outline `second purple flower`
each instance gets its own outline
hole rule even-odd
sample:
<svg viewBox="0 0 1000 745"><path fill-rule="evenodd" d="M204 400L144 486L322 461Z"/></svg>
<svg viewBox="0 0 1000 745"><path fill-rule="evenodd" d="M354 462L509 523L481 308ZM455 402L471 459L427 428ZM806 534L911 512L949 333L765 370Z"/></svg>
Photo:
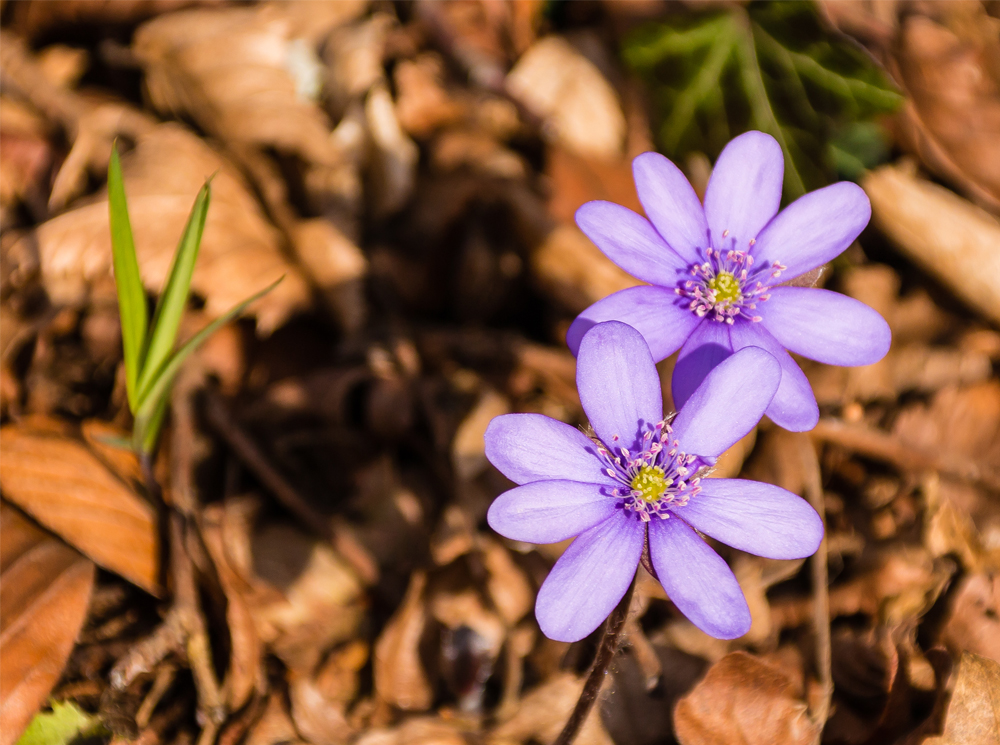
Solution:
<svg viewBox="0 0 1000 745"><path fill-rule="evenodd" d="M761 132L747 132L729 143L717 160L702 204L681 171L661 154L644 153L632 163L637 192L649 220L615 203L587 202L577 211L577 224L613 262L649 285L622 290L592 305L571 325L566 341L575 353L586 331L599 321L618 320L635 327L645 338L656 361L681 349L672 383L675 404L680 408L711 369L736 351L753 345L775 356L782 370L780 386L766 413L776 423L789 430L802 431L813 428L820 414L808 380L786 349L826 364L852 366L872 364L887 354L890 338L889 325L874 311L856 300L827 290L780 285L826 263L846 249L868 223L871 205L861 187L844 181L807 194L779 213L784 163L781 149L774 139Z"/></svg>

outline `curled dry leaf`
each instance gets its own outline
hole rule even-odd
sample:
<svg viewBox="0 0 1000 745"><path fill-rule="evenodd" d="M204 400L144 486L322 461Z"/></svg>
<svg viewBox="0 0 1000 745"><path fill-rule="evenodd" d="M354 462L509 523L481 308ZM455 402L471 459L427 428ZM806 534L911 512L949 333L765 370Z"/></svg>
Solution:
<svg viewBox="0 0 1000 745"><path fill-rule="evenodd" d="M136 150L123 157L123 173L140 269L145 287L156 293L162 286L195 197L204 180L212 176L212 198L191 288L205 298L205 312L215 318L284 275L284 281L247 309L248 314L256 315L260 331L267 334L309 301L308 289L299 272L282 257L279 232L267 222L238 171L193 134L176 124L163 124L138 139ZM49 220L23 240L36 241L45 286L54 303L74 305L85 299L88 285L106 277L111 270L110 233L106 197Z"/></svg>
<svg viewBox="0 0 1000 745"><path fill-rule="evenodd" d="M941 641L950 650L956 652L970 652L990 659L995 663L1000 663L1000 575L985 572L965 576L952 597L947 619L941 633Z"/></svg>
<svg viewBox="0 0 1000 745"><path fill-rule="evenodd" d="M901 114L904 134L910 145L931 170L956 184L971 198L996 210L1000 210L1000 99L1000 19L992 17L980 3L952 3L943 14L946 26L920 14L909 15L902 21L894 61L901 82L910 96Z"/></svg>
<svg viewBox="0 0 1000 745"><path fill-rule="evenodd" d="M874 221L904 253L947 286L955 294L994 322L1000 321L1000 287L995 278L1000 275L1000 253L995 249L1000 243L1000 222L988 213L944 188L931 183L898 166L885 166L869 173L861 182L871 201Z"/></svg>
<svg viewBox="0 0 1000 745"><path fill-rule="evenodd" d="M677 704L674 716L675 729L681 745L812 745L822 727L810 719L805 702L798 697L794 683L780 670L745 652L733 652L712 666L703 680Z"/></svg>
<svg viewBox="0 0 1000 745"><path fill-rule="evenodd" d="M580 311L599 300L617 291L642 284L610 261L576 226L569 224L557 226L534 252L531 259L532 268L542 286L573 311Z"/></svg>
<svg viewBox="0 0 1000 745"><path fill-rule="evenodd" d="M534 592L524 573L513 560L509 551L499 542L484 537L480 539L483 555L483 560L489 575L487 582L487 589L499 614L508 627L512 627L532 610L534 603Z"/></svg>
<svg viewBox="0 0 1000 745"><path fill-rule="evenodd" d="M497 392L488 389L484 391L479 400L459 426L452 442L451 452L453 465L459 480L470 480L483 471L488 464L485 454L485 444L484 435L489 424L493 418L506 414L510 411L510 405L506 398Z"/></svg>
<svg viewBox="0 0 1000 745"><path fill-rule="evenodd" d="M433 692L426 672L420 659L419 646L427 620L424 596L427 580L424 572L416 572L412 576L404 599L376 643L374 651L374 685L377 696L385 702L405 710L427 710L433 701Z"/></svg>
<svg viewBox="0 0 1000 745"><path fill-rule="evenodd" d="M108 471L103 463L81 443L67 436L38 432L25 425L9 425L0 429L0 447L4 455L0 467L0 486L5 496L100 565L118 574L154 595L160 592L158 584L159 540L154 509Z"/></svg>
<svg viewBox="0 0 1000 745"><path fill-rule="evenodd" d="M420 138L428 135L439 127L455 123L465 115L465 107L448 95L442 83L443 63L439 56L432 53L425 53L412 60L401 60L393 71L394 86L398 92L397 103L397 114L401 125L412 136Z"/></svg>
<svg viewBox="0 0 1000 745"><path fill-rule="evenodd" d="M367 126L373 148L370 169L372 199L376 214L386 215L397 211L404 205L412 192L416 177L416 169L419 153L417 146L402 129L390 94L384 82L372 87L367 96L364 109Z"/></svg>
<svg viewBox="0 0 1000 745"><path fill-rule="evenodd" d="M576 704L584 685L584 681L569 673L557 673L546 682L523 697L512 716L497 726L487 740L492 745L505 745L533 740L549 745L555 741ZM580 745L612 745L612 741L601 721L598 707L594 707L583 724L574 742Z"/></svg>
<svg viewBox="0 0 1000 745"><path fill-rule="evenodd" d="M533 113L543 119L555 140L581 154L611 160L618 158L622 153L626 131L626 121L614 89L593 63L577 51L568 41L558 36L549 36L535 43L518 61L506 78L505 86L507 91Z"/></svg>
<svg viewBox="0 0 1000 745"><path fill-rule="evenodd" d="M12 745L17 739L43 704L61 675L85 619L94 579L94 564L63 543L41 531L7 505L0 505L0 529L3 535L3 546L0 552L0 645L3 651L3 664L0 673L0 745ZM5 462L10 458L5 449Z"/></svg>
<svg viewBox="0 0 1000 745"><path fill-rule="evenodd" d="M330 136L330 123L315 102L322 86L323 71L312 42L365 10L366 2L340 2L276 3L253 7L201 8L162 16L145 24L136 33L133 50L146 72L146 86L155 107L165 112L190 115L201 127L224 141L266 147L300 155L307 162L335 165L341 157Z"/></svg>
<svg viewBox="0 0 1000 745"><path fill-rule="evenodd" d="M965 653L960 660L954 690L945 717L943 735L925 739L922 745L993 745L1000 741L1000 663L972 653Z"/></svg>

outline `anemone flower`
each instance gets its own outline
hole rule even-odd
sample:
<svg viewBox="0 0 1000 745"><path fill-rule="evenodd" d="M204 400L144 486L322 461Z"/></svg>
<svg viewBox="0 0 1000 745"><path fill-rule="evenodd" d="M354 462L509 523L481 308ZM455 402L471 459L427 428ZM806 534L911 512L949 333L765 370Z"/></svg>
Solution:
<svg viewBox="0 0 1000 745"><path fill-rule="evenodd" d="M875 363L888 352L891 331L878 313L858 301L828 290L782 285L825 264L847 248L870 220L870 202L862 189L851 182L836 183L803 196L779 213L784 163L781 148L771 136L753 130L730 141L717 160L702 203L680 170L664 156L649 151L632 162L637 193L649 220L620 205L602 201L587 202L576 213L577 224L613 262L648 285L626 289L606 297L583 312L570 327L566 341L575 353L585 332L597 322L622 320L642 332L656 361L681 349L671 386L676 406L681 406L713 367L737 350L750 346L764 348L778 360L782 371L780 386L766 413L776 423L789 430L804 431L814 427L820 413L806 376L785 350L831 365L855 366Z"/></svg>
<svg viewBox="0 0 1000 745"><path fill-rule="evenodd" d="M754 428L778 388L782 370L772 355L759 348L745 348L731 355L708 374L674 418L664 418L660 384L650 351L639 332L622 322L605 322L592 327L580 342L576 382L591 429L588 434L541 414L508 414L493 419L485 434L487 458L508 478L520 485L500 495L489 508L488 521L493 530L510 539L534 543L552 543L574 538L539 590L535 612L542 631L553 640L576 641L593 632L627 592L647 541L651 564L672 603L700 629L718 638L735 638L747 632L751 621L747 603L729 566L703 539L696 530L737 549L774 559L802 558L816 552L823 534L822 521L803 499L774 485L738 479L703 478L719 455Z"/></svg>

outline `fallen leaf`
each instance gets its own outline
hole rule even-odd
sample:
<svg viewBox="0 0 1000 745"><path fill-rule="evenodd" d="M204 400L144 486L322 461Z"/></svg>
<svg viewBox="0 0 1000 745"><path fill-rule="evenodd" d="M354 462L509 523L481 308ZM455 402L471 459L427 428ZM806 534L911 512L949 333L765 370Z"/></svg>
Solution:
<svg viewBox="0 0 1000 745"><path fill-rule="evenodd" d="M380 699L401 709L408 710L427 710L433 701L433 692L426 672L420 659L419 645L427 620L424 596L427 579L423 572L417 572L412 575L404 600L375 643L373 672L375 692Z"/></svg>
<svg viewBox="0 0 1000 745"><path fill-rule="evenodd" d="M873 220L906 255L943 283L957 296L995 322L1000 321L1000 286L993 279L1000 273L1000 253L994 249L1000 244L1000 224L995 217L946 189L916 176L903 167L888 165L871 172L860 182L871 200Z"/></svg>
<svg viewBox="0 0 1000 745"><path fill-rule="evenodd" d="M459 480L472 480L489 465L485 454L485 444L484 435L489 424L496 417L509 413L510 405L506 398L493 390L485 390L472 409L459 426L452 442L451 450L452 462Z"/></svg>
<svg viewBox="0 0 1000 745"><path fill-rule="evenodd" d="M155 293L161 289L195 197L204 180L212 176L212 196L198 261L192 281L192 291L205 298L205 313L215 318L284 275L284 281L246 310L247 314L257 316L260 333L268 333L309 302L308 287L297 270L281 254L279 233L266 219L239 172L192 133L176 124L162 124L138 139L136 149L122 158L125 186L139 263L145 287ZM111 269L111 249L106 196L99 201L73 209L40 225L25 241L36 241L42 273L48 293L55 304L77 305L85 299L88 285L107 277Z"/></svg>
<svg viewBox="0 0 1000 745"><path fill-rule="evenodd" d="M678 702L674 715L675 731L682 745L775 745L812 744L818 735L822 726L810 720L805 702L797 697L794 683L776 668L745 652L733 652L711 667L703 680L686 696Z"/></svg>
<svg viewBox="0 0 1000 745"><path fill-rule="evenodd" d="M488 538L480 538L483 555L483 560L489 575L487 582L487 589L497 610L508 627L512 627L531 611L534 605L535 595L533 589L524 573L514 561L509 551L500 543Z"/></svg>
<svg viewBox="0 0 1000 745"><path fill-rule="evenodd" d="M368 731L356 741L355 745L467 745L468 742L455 722L451 722L434 717L419 717L408 719L397 728Z"/></svg>
<svg viewBox="0 0 1000 745"><path fill-rule="evenodd" d="M345 2L267 3L254 7L200 8L162 16L143 25L136 33L133 50L146 72L146 86L155 107L168 113L190 115L204 129L223 140L299 154L305 161L335 166L341 157L330 135L331 126L316 102L323 83L323 69L313 47L333 28L358 16L368 3L354 0Z"/></svg>
<svg viewBox="0 0 1000 745"><path fill-rule="evenodd" d="M950 603L948 614L941 632L941 642L953 653L968 652L1000 664L1000 575L982 572L964 577L955 591Z"/></svg>
<svg viewBox="0 0 1000 745"><path fill-rule="evenodd" d="M943 735L925 739L922 745L994 745L1000 741L1000 663L967 652L962 655L958 668L954 691L946 713Z"/></svg>
<svg viewBox="0 0 1000 745"><path fill-rule="evenodd" d="M269 696L264 713L253 727L246 739L246 745L282 745L286 743L292 744L300 742L298 734L286 709L285 697L281 694L275 692Z"/></svg>
<svg viewBox="0 0 1000 745"><path fill-rule="evenodd" d="M3 535L2 565L0 569L0 644L4 662L0 670L0 745L12 745L26 728L60 677L85 619L94 579L94 564L63 543L39 530L9 507L0 504L0 529ZM4 446L4 464L10 461L9 451Z"/></svg>
<svg viewBox="0 0 1000 745"><path fill-rule="evenodd" d="M539 40L523 54L506 78L505 89L536 115L545 120L549 131L556 140L580 154L611 160L621 157L626 131L626 121L614 89L597 68L564 38L554 35Z"/></svg>
<svg viewBox="0 0 1000 745"><path fill-rule="evenodd" d="M25 426L15 424L0 428L0 447L4 454L0 467L0 487L7 498L100 565L118 574L154 595L159 595L159 539L154 509L114 476L83 444L69 437L36 432Z"/></svg>
<svg viewBox="0 0 1000 745"><path fill-rule="evenodd" d="M397 91L397 113L401 126L414 137L425 137L439 127L454 123L465 115L465 108L447 93L442 82L444 66L440 56L432 53L425 53L412 60L401 60L393 71L394 84Z"/></svg>
<svg viewBox="0 0 1000 745"><path fill-rule="evenodd" d="M545 683L526 694L511 717L497 726L490 734L488 741L494 745L535 740L546 745L550 745L556 740L578 700L585 681L569 673L562 672L556 674ZM574 742L580 745L612 745L612 740L605 730L596 706L584 722Z"/></svg>

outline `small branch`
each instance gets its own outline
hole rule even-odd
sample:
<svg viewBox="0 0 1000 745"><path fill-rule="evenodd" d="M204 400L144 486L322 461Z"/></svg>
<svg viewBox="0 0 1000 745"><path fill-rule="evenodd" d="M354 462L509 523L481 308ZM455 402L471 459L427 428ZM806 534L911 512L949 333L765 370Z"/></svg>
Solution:
<svg viewBox="0 0 1000 745"><path fill-rule="evenodd" d="M605 674L618 649L619 637L627 619L635 584L634 579L625 595L607 619L604 632L591 669L575 708L554 745L570 745L574 740L596 701L605 679Z"/></svg>
<svg viewBox="0 0 1000 745"><path fill-rule="evenodd" d="M281 474L274 468L261 450L245 431L233 420L219 394L209 390L206 395L206 404L205 411L209 424L226 442L235 454L254 474L262 483L302 524L305 528L327 540L333 539L330 521L315 510Z"/></svg>
<svg viewBox="0 0 1000 745"><path fill-rule="evenodd" d="M814 716L820 727L817 743L822 735L822 729L828 719L833 691L829 588L828 581L827 540L825 526L825 507L821 471L814 446L806 434L798 437L800 455L805 474L805 489L807 500L817 512L824 524L824 534L819 548L810 561L813 591L813 623L817 649L816 663L823 694Z"/></svg>

